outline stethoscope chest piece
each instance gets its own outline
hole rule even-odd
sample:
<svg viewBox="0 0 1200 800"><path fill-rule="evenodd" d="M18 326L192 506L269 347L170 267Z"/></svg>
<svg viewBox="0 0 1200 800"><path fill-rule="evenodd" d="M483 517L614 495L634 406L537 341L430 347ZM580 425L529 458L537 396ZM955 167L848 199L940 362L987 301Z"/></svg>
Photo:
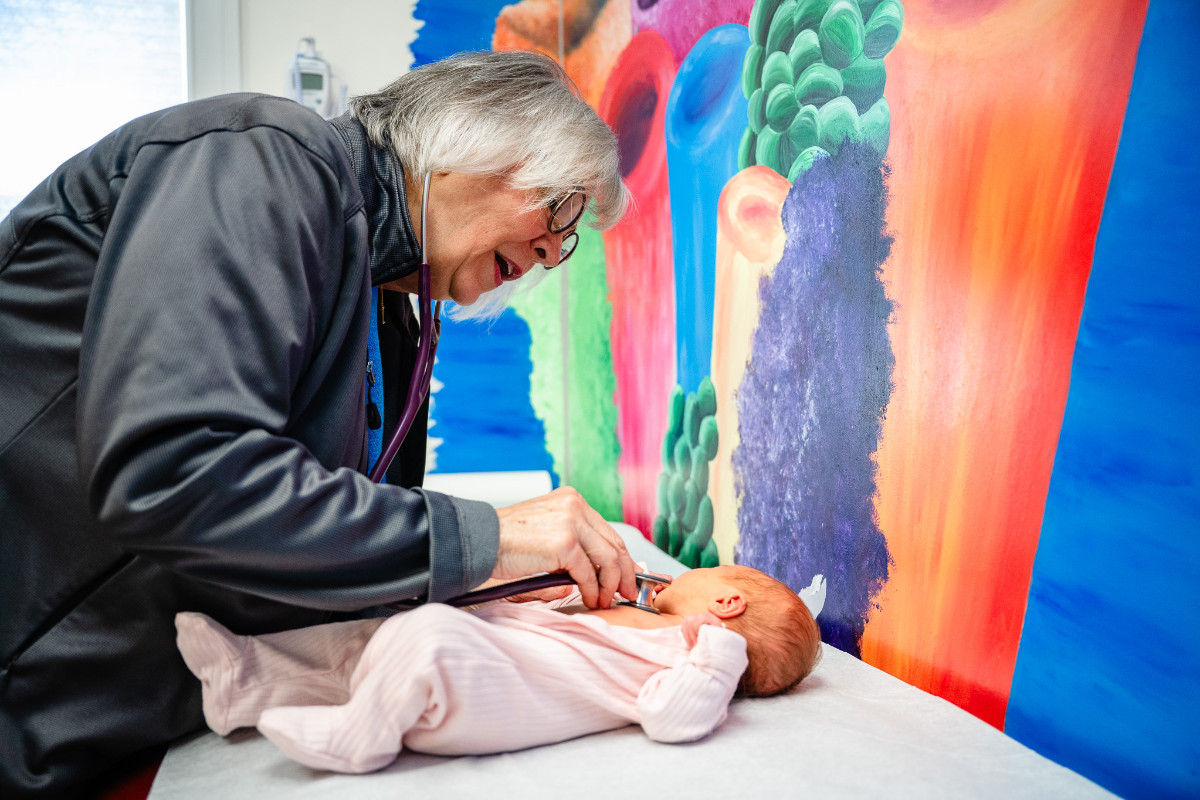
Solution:
<svg viewBox="0 0 1200 800"><path fill-rule="evenodd" d="M638 590L636 600L630 601L620 600L617 605L628 605L656 614L661 613L653 606L652 599L657 586L670 584L673 580L669 576L639 572L635 574Z"/></svg>

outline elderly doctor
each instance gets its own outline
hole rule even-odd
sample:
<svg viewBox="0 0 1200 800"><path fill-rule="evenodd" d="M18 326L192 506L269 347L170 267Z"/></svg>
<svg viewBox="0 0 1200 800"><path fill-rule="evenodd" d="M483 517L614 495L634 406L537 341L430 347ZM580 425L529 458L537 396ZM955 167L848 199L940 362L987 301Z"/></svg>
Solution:
<svg viewBox="0 0 1200 800"><path fill-rule="evenodd" d="M69 796L87 791L98 774L131 753L203 727L199 688L175 649L173 619L180 610L204 612L244 635L315 625L334 616L413 597L441 601L486 582L544 571L569 570L589 607L636 595L633 565L618 535L570 488L502 510L423 490L425 406L381 486L368 480L366 377L372 312L376 314L381 362L372 372L384 385L383 431L394 428L415 360L417 327L408 294L416 291L422 201L426 202L432 296L469 306L536 268L559 266L570 254L585 207L600 228L615 224L627 207L615 138L552 60L530 53L477 53L413 70L380 92L354 100L351 113L328 122L289 100L236 94L189 103L134 120L67 162L0 222L0 762L0 797Z"/></svg>

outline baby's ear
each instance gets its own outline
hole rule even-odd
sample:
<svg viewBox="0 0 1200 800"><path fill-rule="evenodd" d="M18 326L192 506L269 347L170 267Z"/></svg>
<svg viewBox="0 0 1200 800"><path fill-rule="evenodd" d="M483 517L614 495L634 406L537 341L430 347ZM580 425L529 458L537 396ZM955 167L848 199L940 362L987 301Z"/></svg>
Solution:
<svg viewBox="0 0 1200 800"><path fill-rule="evenodd" d="M747 602L744 596L738 592L731 590L709 601L708 610L720 619L725 620L735 618L743 614L747 607Z"/></svg>

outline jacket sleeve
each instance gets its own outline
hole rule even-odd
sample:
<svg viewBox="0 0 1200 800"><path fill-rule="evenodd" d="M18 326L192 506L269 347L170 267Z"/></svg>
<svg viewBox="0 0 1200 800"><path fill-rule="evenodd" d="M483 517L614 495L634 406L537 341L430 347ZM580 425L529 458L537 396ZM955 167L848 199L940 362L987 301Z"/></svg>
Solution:
<svg viewBox="0 0 1200 800"><path fill-rule="evenodd" d="M491 507L430 492L375 485L354 469L325 467L287 428L323 392L361 391L354 381L313 382L312 375L331 375L329 337L355 335L344 316L358 312L367 279L360 270L343 268L350 246L349 217L336 169L290 135L272 127L248 130L210 132L182 143L143 145L121 187L100 252L81 348L78 414L80 469L90 507L110 536L127 550L189 575L257 595L307 607L348 610L422 595L436 601L468 590L491 574L498 540L498 521ZM366 360L345 366L360 375Z"/></svg>
<svg viewBox="0 0 1200 800"><path fill-rule="evenodd" d="M673 743L693 741L708 735L726 719L728 705L747 665L745 638L735 632L709 624L699 628L696 644L682 663L654 674L641 689L637 702L640 725L650 738L660 742Z"/></svg>

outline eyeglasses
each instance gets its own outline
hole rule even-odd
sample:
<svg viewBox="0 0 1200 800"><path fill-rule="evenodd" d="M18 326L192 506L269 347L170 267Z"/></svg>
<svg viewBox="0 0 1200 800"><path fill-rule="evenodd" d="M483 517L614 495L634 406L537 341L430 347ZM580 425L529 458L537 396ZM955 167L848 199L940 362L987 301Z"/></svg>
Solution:
<svg viewBox="0 0 1200 800"><path fill-rule="evenodd" d="M587 204L587 195L577 188L569 194L552 202L549 208L550 213L547 225L548 231L552 234L558 234L568 231L562 238L561 249L557 264L562 264L572 255L579 241L578 235L573 229L580 219ZM545 269L552 269L552 265L545 265Z"/></svg>

